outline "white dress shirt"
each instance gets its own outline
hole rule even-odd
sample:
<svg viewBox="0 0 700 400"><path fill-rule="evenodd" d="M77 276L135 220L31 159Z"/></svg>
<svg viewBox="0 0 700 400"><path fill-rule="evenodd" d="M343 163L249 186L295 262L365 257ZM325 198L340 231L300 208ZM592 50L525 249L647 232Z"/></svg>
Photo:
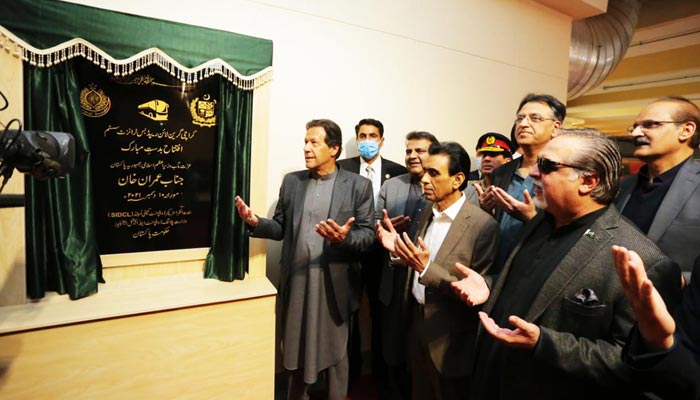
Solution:
<svg viewBox="0 0 700 400"><path fill-rule="evenodd" d="M372 185L374 197L374 203L376 207L378 199L381 186L382 160L381 156L378 156L370 165L360 156L360 175L369 179L372 181ZM371 165L372 171L371 177L367 171L367 167Z"/></svg>
<svg viewBox="0 0 700 400"><path fill-rule="evenodd" d="M426 244L430 253L430 260L421 273L414 273L412 289L412 293L419 304L425 304L425 286L419 282L419 278L423 276L427 271L439 250L454 220L464 204L466 200L464 193L462 193L459 199L442 212L438 211L434 204L432 209L433 217L431 222L428 226L423 240Z"/></svg>

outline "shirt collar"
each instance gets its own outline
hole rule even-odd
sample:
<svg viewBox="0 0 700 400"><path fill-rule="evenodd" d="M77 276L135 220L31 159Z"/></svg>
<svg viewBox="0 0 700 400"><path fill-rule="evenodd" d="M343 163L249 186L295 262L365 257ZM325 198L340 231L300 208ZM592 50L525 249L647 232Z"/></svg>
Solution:
<svg viewBox="0 0 700 400"><path fill-rule="evenodd" d="M329 174L323 175L324 176L320 176L314 171L310 170L310 177L313 179L319 179L323 181L328 180L334 179L337 176L338 172L338 167L337 164L333 171Z"/></svg>
<svg viewBox="0 0 700 400"><path fill-rule="evenodd" d="M454 220L461 209L466 200L464 193L462 192L459 199L454 203L444 210L442 212L438 211L436 205L433 205L432 211L433 213L433 218L436 219L442 216L447 216L450 220Z"/></svg>
<svg viewBox="0 0 700 400"><path fill-rule="evenodd" d="M551 225L555 235L558 235L573 231L581 227L585 226L589 226L603 214L611 206L607 205L599 209L595 210L576 219L572 221L568 224L554 229L555 223L554 217L550 213L545 212L545 216L544 220Z"/></svg>
<svg viewBox="0 0 700 400"><path fill-rule="evenodd" d="M381 164L382 159L381 156L378 156L371 165L375 174L377 174L376 176L381 173L381 168L382 162ZM360 155L360 171L364 172L368 164Z"/></svg>
<svg viewBox="0 0 700 400"><path fill-rule="evenodd" d="M664 183L673 181L678 172L688 159L687 157L686 159L667 171L659 175L653 179L653 182L662 182ZM649 182L649 178L648 165L646 164L640 168L639 173L640 181Z"/></svg>

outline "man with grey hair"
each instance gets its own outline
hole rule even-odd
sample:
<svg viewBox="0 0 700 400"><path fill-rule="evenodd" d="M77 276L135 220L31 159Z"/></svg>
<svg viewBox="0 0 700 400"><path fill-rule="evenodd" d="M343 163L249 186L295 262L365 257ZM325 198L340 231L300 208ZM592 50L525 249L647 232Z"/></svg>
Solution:
<svg viewBox="0 0 700 400"><path fill-rule="evenodd" d="M408 328L396 335L405 336L408 344L406 355L411 377L411 398L418 400L442 399L464 399L468 390L475 352L475 339L478 323L477 310L461 302L450 289L450 283L459 280L462 276L455 266L458 261L472 266L475 274L488 272L493 262L498 244L498 225L491 216L469 201L463 193L470 167L469 156L462 146L452 141L429 146L429 157L422 161L425 172L421 179L424 196L428 202L420 217L414 238L410 238L408 232L399 233L395 229L386 210L383 210L383 220L377 223L377 236L386 250L400 259L400 263L409 269L403 286L402 306L408 318Z"/></svg>
<svg viewBox="0 0 700 400"><path fill-rule="evenodd" d="M560 131L542 150L529 174L534 184L533 199L541 209L523 228L520 238L492 286L481 276L467 267L458 266L466 278L452 284L453 289L469 305L484 305L480 317L482 325L478 338L478 354L472 393L473 399L589 399L630 398L629 388L625 387L626 373L620 355L625 340L634 323L634 316L616 276L610 249L613 244L635 249L648 267L648 272L665 294L680 289L680 272L677 266L634 226L621 217L612 203L619 188L620 154L616 144L594 129Z"/></svg>
<svg viewBox="0 0 700 400"><path fill-rule="evenodd" d="M700 203L700 161L691 158L700 140L697 132L700 124L700 109L694 102L682 97L663 97L652 102L638 115L627 131L633 138L634 156L647 163L636 173L622 180L620 195L616 204L621 213L633 222L670 257L679 263L688 280L700 245L700 219L697 214Z"/></svg>

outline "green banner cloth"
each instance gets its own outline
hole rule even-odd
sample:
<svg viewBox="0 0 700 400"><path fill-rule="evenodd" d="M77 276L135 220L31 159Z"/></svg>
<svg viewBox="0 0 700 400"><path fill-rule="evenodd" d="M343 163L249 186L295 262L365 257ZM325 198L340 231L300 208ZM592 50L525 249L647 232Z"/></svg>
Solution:
<svg viewBox="0 0 700 400"><path fill-rule="evenodd" d="M239 72L234 78L224 73L219 77L220 93L213 174L211 248L204 264L204 277L228 281L244 278L248 265L248 243L244 223L234 215L233 197L237 194L247 200L249 196L253 91L253 85L238 87L241 75L258 74L272 64L272 41L210 29L107 11L89 7L49 0L11 0L0 5L0 26L35 49L33 55L41 54L45 49L78 38L86 40L96 47L91 50L103 52L118 60L128 58L147 49L157 48L185 68L192 68L213 59L221 59ZM95 232L94 206L92 196L94 175L89 165L97 160L91 160L84 121L80 111L80 91L76 76L76 67L70 56L47 64L30 62L26 46L10 45L11 51L23 51L24 67L24 129L64 131L73 134L76 142L75 168L66 179L54 179L42 182L29 178L25 179L27 234L27 287L29 298L41 298L47 290L69 295L71 299L78 299L95 293L102 278L102 269Z"/></svg>
<svg viewBox="0 0 700 400"><path fill-rule="evenodd" d="M42 49L50 48L75 38L85 39L117 59L125 59L146 49L155 47L165 52L185 67L192 68L214 58L219 58L233 67L242 75L253 75L272 65L272 41L229 32L109 11L80 5L52 0L10 0L3 2L0 8L0 24L23 40L35 47Z"/></svg>

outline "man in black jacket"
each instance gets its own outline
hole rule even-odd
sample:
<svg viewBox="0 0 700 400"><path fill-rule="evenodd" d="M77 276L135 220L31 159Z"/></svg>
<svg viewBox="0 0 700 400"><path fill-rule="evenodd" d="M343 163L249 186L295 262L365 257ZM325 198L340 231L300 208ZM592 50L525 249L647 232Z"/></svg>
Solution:
<svg viewBox="0 0 700 400"><path fill-rule="evenodd" d="M377 204L379 194L381 186L387 179L407 173L407 169L403 166L380 156L380 151L384 143L384 125L376 119L366 118L359 121L355 128L357 146L360 156L338 160L337 164L343 169L360 175L372 181L374 204ZM386 368L381 354L380 311L380 304L377 297L383 253L380 245L376 244L362 259L362 292L366 293L368 301L371 320L371 339L372 365L373 374L382 377ZM364 313L361 311L354 316L350 336L350 370L351 378L360 375L362 364L361 331L367 331L359 327L365 323L370 322L358 317ZM361 308L366 308L363 301Z"/></svg>
<svg viewBox="0 0 700 400"><path fill-rule="evenodd" d="M638 320L637 326L632 330L622 354L624 362L633 369L637 388L660 395L665 399L684 400L700 400L700 286L696 278L684 289L681 304L672 308L673 317L659 293L647 276L644 265L638 254L623 247L613 246L615 266L626 295ZM695 277L700 276L700 256L694 262Z"/></svg>
<svg viewBox="0 0 700 400"><path fill-rule="evenodd" d="M522 215L523 208L519 206L531 205L532 180L528 175L530 170L536 163L538 154L562 126L566 113L566 106L553 96L544 94L528 94L520 102L515 120L515 134L517 142L520 146L523 156L494 170L491 177L491 186L482 188L475 184L479 197L479 203L483 209L494 214L500 225L501 239L496 268L502 266L514 243L518 233L522 227L524 221L534 215Z"/></svg>

